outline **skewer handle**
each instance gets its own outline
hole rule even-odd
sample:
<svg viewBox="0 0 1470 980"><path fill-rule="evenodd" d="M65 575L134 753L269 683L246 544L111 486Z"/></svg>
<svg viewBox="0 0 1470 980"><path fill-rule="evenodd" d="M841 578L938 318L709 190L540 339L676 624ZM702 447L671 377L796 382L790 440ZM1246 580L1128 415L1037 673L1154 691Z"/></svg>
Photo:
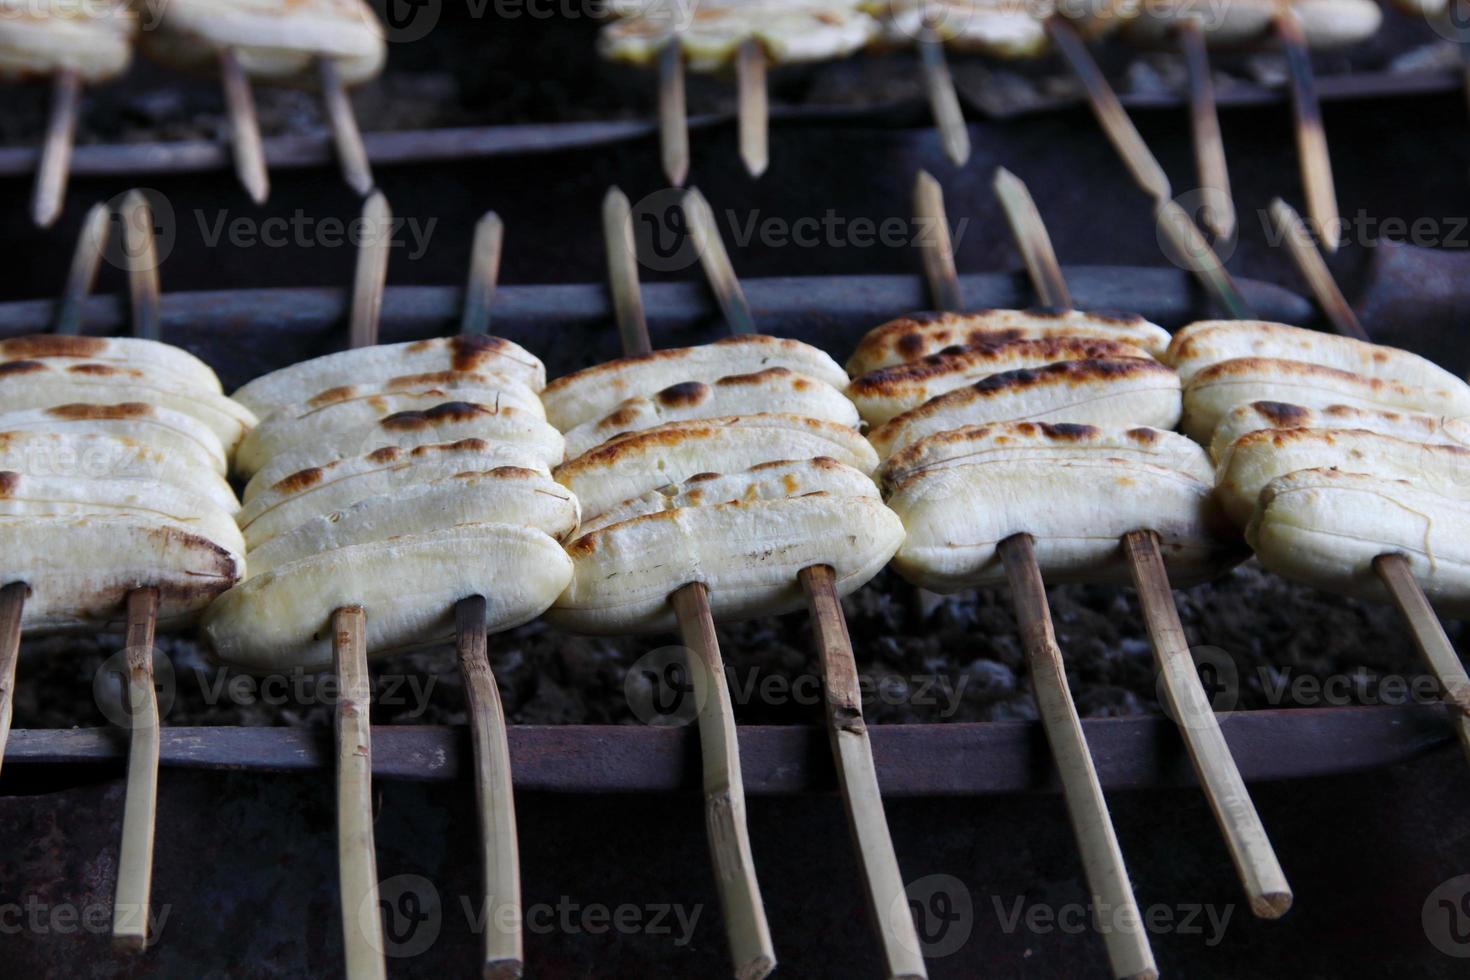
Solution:
<svg viewBox="0 0 1470 980"><path fill-rule="evenodd" d="M1115 978L1156 978L1158 974L1110 815L1070 691L1031 535L1019 534L1002 541L999 549L1010 585L1039 711L1063 787L1063 792L1095 907L1114 911L1114 926L1103 934L1113 974Z"/></svg>
<svg viewBox="0 0 1470 980"><path fill-rule="evenodd" d="M354 278L350 320L350 343L353 348L377 345L392 234L392 213L386 197L376 190L365 202L362 211L363 239L357 255Z"/></svg>
<svg viewBox="0 0 1470 980"><path fill-rule="evenodd" d="M46 130L40 153L40 158L33 195L32 216L35 224L43 228L52 226L62 211L78 119L81 83L79 73L74 69L62 68L53 74L51 103Z"/></svg>
<svg viewBox="0 0 1470 980"><path fill-rule="evenodd" d="M88 210L74 250L67 278L53 323L53 333L75 336L81 332L84 304L94 285L107 239L110 213L106 204L96 203Z"/></svg>
<svg viewBox="0 0 1470 980"><path fill-rule="evenodd" d="M1169 706L1184 739L1193 764L1256 916L1269 919L1279 918L1290 908L1293 895L1196 671L1159 548L1157 535L1151 531L1136 531L1125 536L1124 547Z"/></svg>
<svg viewBox="0 0 1470 980"><path fill-rule="evenodd" d="M21 623L25 601L30 591L24 582L15 582L0 588L0 765L3 765L4 755L13 716L15 680L18 662L21 636Z"/></svg>
<svg viewBox="0 0 1470 980"><path fill-rule="evenodd" d="M127 256L132 332L135 337L156 340L161 338L161 292L153 212L145 195L138 189L127 193L121 206L125 247Z"/></svg>
<svg viewBox="0 0 1470 980"><path fill-rule="evenodd" d="M152 661L160 593L154 588L140 588L127 595L126 655L128 670L126 685L131 729L127 780L115 896L112 934L114 947L123 952L140 953L147 949L155 833L160 743L160 723Z"/></svg>
<svg viewBox="0 0 1470 980"><path fill-rule="evenodd" d="M1415 643L1441 687L1454 729L1468 758L1470 758L1470 677L1448 638L1440 621L1413 575L1412 568L1404 555L1384 554L1374 560L1374 568L1410 627Z"/></svg>
<svg viewBox="0 0 1470 980"><path fill-rule="evenodd" d="M822 667L828 730L849 825L859 852L870 911L878 927L888 978L922 978L927 976L917 932L905 898L905 888L884 811L870 739L863 717L859 678L847 625L837 593L835 575L830 565L803 569L798 575L808 600Z"/></svg>
<svg viewBox="0 0 1470 980"><path fill-rule="evenodd" d="M942 187L936 179L926 171L921 170L916 179L914 195L914 212L920 223L920 231L924 236L921 252L925 276L934 310L950 312L962 311L964 307Z"/></svg>
<svg viewBox="0 0 1470 980"><path fill-rule="evenodd" d="M373 824L370 705L371 689L366 656L366 614L361 606L336 608L332 616L334 665L340 698L335 711L337 762L338 852L346 975L356 980L382 980L386 977Z"/></svg>
<svg viewBox="0 0 1470 980"><path fill-rule="evenodd" d="M1309 213L1317 227L1318 235L1328 253L1335 253L1339 248L1342 231L1334 177L1309 50L1299 15L1289 6L1283 5L1276 14L1275 23L1287 57L1296 136Z"/></svg>
<svg viewBox="0 0 1470 980"><path fill-rule="evenodd" d="M522 975L524 956L521 916L520 876L510 757L506 721L488 654L485 597L477 595L460 601L456 606L457 650L465 685L473 747L486 898L484 980L511 980ZM510 927L501 927L502 922L515 923Z"/></svg>
<svg viewBox="0 0 1470 980"><path fill-rule="evenodd" d="M943 42L931 31L926 30L919 38L918 45L923 83L946 154L956 167L963 167L968 161L971 154L971 143L963 111L944 50Z"/></svg>
<svg viewBox="0 0 1470 980"><path fill-rule="evenodd" d="M1277 230L1298 270L1307 282L1315 298L1337 331L1342 335L1365 341L1369 340L1369 336L1343 293L1314 243L1310 232L1298 213L1279 197L1270 205L1270 213Z"/></svg>
<svg viewBox="0 0 1470 980"><path fill-rule="evenodd" d="M1177 31L1188 74L1191 119L1197 174L1201 187L1209 196L1210 209L1204 216L1204 224L1218 239L1230 239L1236 234L1238 218L1233 196L1219 118L1218 107L1204 31L1197 19L1189 18L1180 24Z"/></svg>
<svg viewBox="0 0 1470 980"><path fill-rule="evenodd" d="M689 143L683 54L680 39L676 34L666 44L659 56L658 101L662 164L666 178L672 187L682 187L687 180L690 167Z"/></svg>
<svg viewBox="0 0 1470 980"><path fill-rule="evenodd" d="M995 194L1001 203L1016 242L1021 252L1033 286L1044 305L1059 310L1073 309L1073 301L1055 252L1050 236L1027 185L1007 169L999 167L993 185Z"/></svg>
<svg viewBox="0 0 1470 980"><path fill-rule="evenodd" d="M651 353L652 347L639 281L638 262L629 199L618 187L612 187L605 195L602 212L610 288L624 356L632 356Z"/></svg>
<svg viewBox="0 0 1470 980"><path fill-rule="evenodd" d="M223 48L219 54L221 77L231 135L231 145L237 175L253 202L258 205L263 204L269 196L269 181L258 119L249 80L241 66L237 52L232 48Z"/></svg>
<svg viewBox="0 0 1470 980"><path fill-rule="evenodd" d="M343 175L348 185L360 195L365 197L375 186L371 167L353 107L335 60L329 57L318 58L318 72L323 100Z"/></svg>
<svg viewBox="0 0 1470 980"><path fill-rule="evenodd" d="M706 276L732 333L746 334L755 333L755 322L718 229L712 209L698 188L691 188L684 193L682 204L687 224Z"/></svg>
<svg viewBox="0 0 1470 980"><path fill-rule="evenodd" d="M1158 204L1155 213L1155 221L1158 234L1174 249L1173 261L1193 274L1210 295L1234 319L1255 319L1256 315L1228 271L1189 214L1176 201L1168 200Z"/></svg>
<svg viewBox="0 0 1470 980"><path fill-rule="evenodd" d="M758 40L751 38L742 43L737 54L738 119L740 154L750 176L757 178L765 173L769 164L769 115L765 50Z"/></svg>
<svg viewBox="0 0 1470 980"><path fill-rule="evenodd" d="M460 331L467 335L483 335L488 333L493 303L499 277L503 252L504 224L496 212L492 211L487 213L476 223Z"/></svg>
<svg viewBox="0 0 1470 980"><path fill-rule="evenodd" d="M759 980L775 970L776 957L756 875L747 826L745 798L734 714L706 588L702 583L692 583L677 590L671 598L684 644L691 653L690 674L698 710L698 723L703 763L706 827L737 980Z"/></svg>

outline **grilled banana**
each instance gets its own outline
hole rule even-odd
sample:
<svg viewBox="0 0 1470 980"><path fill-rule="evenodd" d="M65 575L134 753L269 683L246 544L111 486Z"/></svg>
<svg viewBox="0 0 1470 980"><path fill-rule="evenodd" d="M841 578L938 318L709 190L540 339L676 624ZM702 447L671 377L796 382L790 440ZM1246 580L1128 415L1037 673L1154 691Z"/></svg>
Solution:
<svg viewBox="0 0 1470 980"><path fill-rule="evenodd" d="M557 379L546 386L541 395L549 421L564 433L582 424L603 419L629 398L648 396L674 385L691 382L713 383L719 379L781 367L841 389L849 380L840 366L821 350L801 342L760 335L746 335L726 338L711 344L696 347L662 350L649 354L613 360Z"/></svg>
<svg viewBox="0 0 1470 980"><path fill-rule="evenodd" d="M1039 566L1048 583L1126 583L1130 579L1120 540L1132 530L1156 531L1172 583L1178 588L1213 578L1245 557L1235 533L1215 502L1210 484L1181 471L1111 456L1106 449L1077 452L1072 459L1010 459L922 471L894 486L887 502L903 521L908 536L893 561L896 571L913 584L941 593L1003 585L1007 579L997 550L999 543L1019 533L1032 534Z"/></svg>
<svg viewBox="0 0 1470 980"><path fill-rule="evenodd" d="M386 540L390 538L477 523L516 524L541 531L560 541L569 538L578 528L579 511L575 496L540 472L512 467L503 467L481 472L463 472L435 481L398 489L391 493L366 498L337 511L312 518L252 550L248 555L249 575L261 574L285 564L338 548Z"/></svg>
<svg viewBox="0 0 1470 980"><path fill-rule="evenodd" d="M772 460L798 460L826 456L870 474L879 462L871 446L853 428L790 415L751 415L668 424L613 440L558 467L553 475L578 496L585 519L590 521L620 503L672 482L677 483L701 473L741 471Z"/></svg>
<svg viewBox="0 0 1470 980"><path fill-rule="evenodd" d="M44 409L25 409L0 413L0 433L43 433L63 436L73 434L128 439L199 466L208 468L223 477L228 471L225 449L218 436L207 426L192 416L154 405L132 402L114 405L68 404Z"/></svg>
<svg viewBox="0 0 1470 980"><path fill-rule="evenodd" d="M1258 431L1243 437L1233 445L1228 464L1222 467L1216 489L1229 516L1242 527L1250 521L1262 489L1275 478L1300 470L1327 469L1366 473L1392 480L1410 480L1426 489L1442 495L1470 499L1470 450L1453 446L1423 444L1369 431L1347 429L1329 430L1295 429Z"/></svg>
<svg viewBox="0 0 1470 980"><path fill-rule="evenodd" d="M223 394L221 383L213 370L197 357L180 348L156 341L128 337L106 338L70 335L40 334L0 340L0 364L31 360L43 361L55 367L66 368L82 363L99 363L139 371L149 378L169 385L203 389L216 394Z"/></svg>
<svg viewBox="0 0 1470 980"><path fill-rule="evenodd" d="M248 500L259 491L300 470L390 446L408 450L422 445L454 443L470 437L504 445L507 461L526 460L535 469L557 465L565 459L563 435L535 415L507 406L496 408L456 401L437 403L427 409L398 411L372 423L353 429L318 434L309 444L270 457L255 473L245 486L244 497Z"/></svg>
<svg viewBox="0 0 1470 980"><path fill-rule="evenodd" d="M861 420L851 401L832 385L777 367L751 374L726 377L710 383L694 381L672 385L650 397L629 399L604 419L579 425L566 432L566 453L574 458L617 436L644 430L670 422L754 413L798 415L856 428Z"/></svg>
<svg viewBox="0 0 1470 980"><path fill-rule="evenodd" d="M140 402L183 413L203 422L220 440L227 452L232 452L257 420L250 410L226 397L203 389L151 380L143 371L90 362L57 368L38 360L19 360L0 365L0 413L29 409L44 409L73 404L112 405L130 402Z"/></svg>
<svg viewBox="0 0 1470 980"><path fill-rule="evenodd" d="M1470 393L1470 387L1450 372L1416 354L1394 348L1282 324L1254 321L1203 321L1186 327L1177 332L1163 359L1176 369L1186 384L1204 369L1225 361L1243 358L1262 358L1304 362L1416 388Z"/></svg>
<svg viewBox="0 0 1470 980"><path fill-rule="evenodd" d="M515 524L475 523L338 548L281 565L248 579L218 598L205 616L204 633L220 661L246 670L265 673L294 669L323 670L332 667L332 613L343 606L362 606L367 612L367 650L376 655L452 642L454 635L454 605L461 599L479 594L486 599L488 627L492 632L512 628L536 618L557 598L572 577L571 560L558 542L541 531Z"/></svg>
<svg viewBox="0 0 1470 980"><path fill-rule="evenodd" d="M1140 347L1156 357L1164 352L1170 341L1168 332L1139 316L1047 310L990 310L967 313L918 314L893 320L871 330L862 338L846 368L855 378L889 366L912 362L954 347L1019 340L1074 338L1112 340Z"/></svg>
<svg viewBox="0 0 1470 980"><path fill-rule="evenodd" d="M1298 361L1261 358L1240 358L1216 364L1197 372L1185 389L1182 431L1201 442L1208 444L1221 420L1238 406L1260 400L1286 402L1314 410L1340 404L1355 408L1394 412L1410 411L1463 418L1470 413L1470 394L1461 389L1425 389Z"/></svg>
<svg viewBox="0 0 1470 980"><path fill-rule="evenodd" d="M1470 614L1470 500L1446 496L1412 482L1333 470L1302 470L1272 481L1264 488L1246 536L1264 566L1282 576L1332 592L1372 600L1388 600L1388 594L1373 569L1373 559L1385 553L1401 554L1409 560L1414 576L1432 603L1447 615L1460 619Z"/></svg>
<svg viewBox="0 0 1470 980"><path fill-rule="evenodd" d="M847 395L856 405L864 421L875 427L936 397L992 375L1010 371L1040 368L1057 362L1092 359L1149 358L1149 353L1137 346L1116 341L1082 337L1065 337L975 344L956 350L877 370L854 379L847 388Z"/></svg>
<svg viewBox="0 0 1470 980"><path fill-rule="evenodd" d="M1413 412L1396 412L1331 405L1321 409L1310 409L1284 403L1260 401L1237 407L1224 417L1216 428L1210 446L1211 455L1221 467L1227 465L1231 447L1243 436L1266 429L1357 429L1377 432L1409 441L1470 448L1470 422Z"/></svg>
<svg viewBox="0 0 1470 980"><path fill-rule="evenodd" d="M705 0L694 6L679 0L631 4L622 18L605 26L598 39L598 51L607 60L650 66L671 39L680 45L690 71L713 72L730 66L742 42L757 39L772 64L789 64L839 58L863 48L878 34L878 23L858 9L855 0Z"/></svg>
<svg viewBox="0 0 1470 980"><path fill-rule="evenodd" d="M74 70L85 82L99 82L121 75L130 64L134 37L137 31L137 18L125 1L108 0L82 5L60 2L43 3L36 0L3 0L0 4L0 80L27 80L51 75L61 70Z"/></svg>
<svg viewBox="0 0 1470 980"><path fill-rule="evenodd" d="M345 350L288 366L247 383L232 396L263 419L281 407L305 402L328 389L384 381L393 377L449 371L504 374L522 381L534 392L545 386L545 368L539 359L517 344L497 337L467 335Z"/></svg>
<svg viewBox="0 0 1470 980"><path fill-rule="evenodd" d="M1176 373L1153 359L1126 359L1067 361L1032 370L1020 370L993 375L939 397L898 416L873 431L869 438L883 459L929 436L970 425L1008 421L1052 421L1107 426L1138 425L1171 430L1179 420L1181 403L1180 384Z"/></svg>
<svg viewBox="0 0 1470 980"><path fill-rule="evenodd" d="M949 47L957 51L1004 59L1022 59L1041 56L1051 47L1043 20L1022 0L874 0L866 6L870 13L883 18L884 39L895 45L910 44L929 27Z"/></svg>
<svg viewBox="0 0 1470 980"><path fill-rule="evenodd" d="M301 404L277 409L245 437L239 448L234 465L243 475L253 474L274 457L295 450L321 451L330 459L331 448L345 443L348 450L366 451L377 447L362 442L376 431L376 424L387 416L406 411L422 411L450 401L464 401L494 409L503 406L539 420L544 412L534 392L503 377L457 373L397 378L386 382L330 389Z"/></svg>
<svg viewBox="0 0 1470 980"><path fill-rule="evenodd" d="M0 469L32 477L93 480L127 480L171 485L203 499L226 514L233 515L239 510L239 503L229 484L215 471L200 465L196 460L169 453L131 439L92 433L63 432L28 431L0 432Z"/></svg>
<svg viewBox="0 0 1470 980"><path fill-rule="evenodd" d="M1145 427L1122 429L1063 423L1004 422L983 426L968 426L927 437L886 460L877 473L880 486L891 489L915 476L939 470L1000 461L1033 460L1042 465L1049 460L1070 460L1082 453L1119 460L1144 463L1182 472L1204 483L1214 483L1215 474L1209 458L1196 442L1176 433Z"/></svg>
<svg viewBox="0 0 1470 980"><path fill-rule="evenodd" d="M191 625L213 598L231 587L243 575L243 560L203 536L161 523L152 517L87 515L50 517L0 517L0 538L5 544L0 562L0 578L6 582L23 581L30 587L20 624L24 631L120 631L126 622L126 595L141 586L160 589L158 628L170 631Z"/></svg>
<svg viewBox="0 0 1470 980"><path fill-rule="evenodd" d="M884 566L905 537L898 518L876 499L818 492L799 497L676 508L637 517L582 536L567 547L575 568L570 584L546 616L553 625L571 632L608 635L666 631L676 627L669 596L683 585L698 581L708 586L712 613L719 622L791 612L806 605L798 574L804 568L827 564L835 569L839 594L845 595L862 586Z"/></svg>
<svg viewBox="0 0 1470 980"><path fill-rule="evenodd" d="M1140 6L1140 16L1124 28L1124 36L1136 43L1150 45L1168 43L1177 27L1186 19L1200 23L1209 44L1223 47L1241 46L1270 41L1274 36L1274 18L1284 6L1289 6L1300 17L1309 46L1318 49L1329 49L1360 43L1372 37L1382 25L1382 11L1373 0L1292 0L1284 5L1278 0L1237 0L1206 6L1194 0L1174 0L1168 3L1151 2Z"/></svg>

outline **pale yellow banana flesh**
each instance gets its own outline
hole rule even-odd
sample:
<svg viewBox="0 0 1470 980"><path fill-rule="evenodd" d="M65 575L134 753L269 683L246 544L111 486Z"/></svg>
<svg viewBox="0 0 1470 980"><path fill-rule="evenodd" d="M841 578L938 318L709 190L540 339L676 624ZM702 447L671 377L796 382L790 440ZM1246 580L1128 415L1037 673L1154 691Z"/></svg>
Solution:
<svg viewBox="0 0 1470 980"><path fill-rule="evenodd" d="M973 0L876 0L867 6L869 12L881 18L884 41L895 46L909 46L929 28L951 49L995 58L1016 59L1037 57L1049 50L1050 44L1043 21L1024 0L980 2Z"/></svg>
<svg viewBox="0 0 1470 980"><path fill-rule="evenodd" d="M603 58L645 66L654 63L663 47L675 39L680 44L691 71L712 72L731 65L739 48L746 40L758 40L772 64L789 64L839 58L865 47L879 32L877 21L859 10L856 0L750 0L740 3L701 2L697 4L675 3L644 3L603 28L597 44Z"/></svg>
<svg viewBox="0 0 1470 980"><path fill-rule="evenodd" d="M1226 47L1250 45L1271 40L1274 35L1273 19L1282 5L1276 0L1220 0L1214 3L1202 3L1197 0L1176 0L1172 3L1153 2L1141 5L1141 15L1124 28L1125 37L1139 44L1157 45L1169 42L1175 29L1186 19L1199 23L1209 44ZM1360 43L1372 37L1382 25L1382 11L1373 0L1292 0L1289 4L1301 19L1308 44L1314 48L1334 48Z"/></svg>
<svg viewBox="0 0 1470 980"><path fill-rule="evenodd" d="M369 384L403 376L449 371L502 373L521 380L534 392L545 386L545 368L541 361L519 345L501 338L467 335L345 350L288 366L247 383L234 393L234 398L263 418L282 407L306 401L323 392L336 387Z"/></svg>
<svg viewBox="0 0 1470 980"><path fill-rule="evenodd" d="M220 395L224 391L215 372L200 359L180 348L153 340L127 337L106 338L70 335L40 334L0 340L0 365L18 361L38 360L60 370L86 363L99 363L140 372L147 377L167 385L200 388Z"/></svg>
<svg viewBox="0 0 1470 980"><path fill-rule="evenodd" d="M651 396L628 399L605 418L576 426L566 433L566 452L572 459L615 437L672 422L757 413L798 415L856 428L860 422L858 411L842 392L823 381L797 374L785 368L773 368L752 374L723 377L711 383L693 381L675 384Z"/></svg>
<svg viewBox="0 0 1470 980"><path fill-rule="evenodd" d="M251 576L266 573L282 565L340 548L475 523L515 524L538 530L562 542L578 530L579 511L575 496L543 474L516 468L505 467L483 472L467 472L358 501L342 509L311 518L249 552L248 569Z"/></svg>
<svg viewBox="0 0 1470 980"><path fill-rule="evenodd" d="M1254 432L1270 429L1356 429L1371 431L1411 441L1470 448L1470 422L1411 411L1396 412L1335 405L1314 409L1277 402L1254 402L1236 408L1226 415L1216 428L1210 444L1210 454L1221 467L1228 465L1231 447L1241 438Z"/></svg>
<svg viewBox="0 0 1470 980"><path fill-rule="evenodd" d="M802 342L759 335L742 335L697 347L660 350L651 354L618 359L559 378L547 385L541 395L548 420L564 433L586 422L603 419L629 398L650 396L673 385L695 382L711 383L723 378L782 367L841 389L847 382L847 375L827 353Z"/></svg>
<svg viewBox="0 0 1470 980"><path fill-rule="evenodd" d="M481 523L447 528L335 549L282 565L247 580L223 595L210 608L204 622L204 633L220 661L251 672L266 673L297 669L316 671L332 667L332 613L341 606L362 606L366 612L368 651L377 655L453 642L455 605L459 600L479 594L487 600L487 627L493 632L512 628L537 618L564 589L572 576L572 563L561 545L540 530L508 524Z"/></svg>
<svg viewBox="0 0 1470 980"><path fill-rule="evenodd" d="M104 81L122 74L131 62L133 39L137 32L137 17L122 0L99 0L95 3L80 5L60 4L9 3L0 8L0 77L8 80L47 77L63 70L75 71L82 80L90 83Z"/></svg>
<svg viewBox="0 0 1470 980"><path fill-rule="evenodd" d="M125 403L114 405L71 404L42 409L24 409L0 413L0 434L22 434L26 437L43 436L67 439L77 436L125 439L175 457L184 465L207 467L222 478L228 473L228 461L223 444L210 428L190 415L142 403Z"/></svg>
<svg viewBox="0 0 1470 980"><path fill-rule="evenodd" d="M781 614L806 607L798 573L804 568L828 564L835 569L839 594L845 595L862 586L886 564L903 539L904 529L897 516L875 499L818 493L786 499L687 507L641 516L579 538L568 547L575 566L573 579L546 618L556 627L578 633L618 635L672 630L676 624L669 596L683 585L698 581L708 586L712 613L718 622Z"/></svg>

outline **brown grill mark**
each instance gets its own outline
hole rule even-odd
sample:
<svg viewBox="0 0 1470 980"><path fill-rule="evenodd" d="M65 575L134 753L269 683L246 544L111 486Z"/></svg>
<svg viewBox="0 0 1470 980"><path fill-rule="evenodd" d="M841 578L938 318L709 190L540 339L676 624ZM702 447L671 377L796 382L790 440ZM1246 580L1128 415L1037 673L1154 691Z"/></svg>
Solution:
<svg viewBox="0 0 1470 980"><path fill-rule="evenodd" d="M50 370L43 364L33 360L17 360L0 364L0 377L43 372Z"/></svg>
<svg viewBox="0 0 1470 980"><path fill-rule="evenodd" d="M665 407L693 407L708 401L712 396L712 389L706 384L699 382L684 382L667 387L656 394L656 400Z"/></svg>
<svg viewBox="0 0 1470 980"><path fill-rule="evenodd" d="M121 368L106 364L94 363L86 363L71 366L66 369L68 373L86 376L105 377L124 377L135 378L142 377L142 373L132 369Z"/></svg>
<svg viewBox="0 0 1470 980"><path fill-rule="evenodd" d="M285 495L294 494L308 489L322 482L325 476L325 471L320 467L311 467L289 475L272 485L271 489Z"/></svg>
<svg viewBox="0 0 1470 980"><path fill-rule="evenodd" d="M134 418L151 418L157 414L154 407L145 403L127 402L113 405L69 404L48 409L47 414L67 420L110 420Z"/></svg>
<svg viewBox="0 0 1470 980"><path fill-rule="evenodd" d="M457 371L468 371L494 359L509 348L509 343L500 338L483 335L459 335L449 341L452 368Z"/></svg>
<svg viewBox="0 0 1470 980"><path fill-rule="evenodd" d="M1299 427L1303 425L1309 420L1311 413L1303 407L1285 403L1270 401L1257 401L1252 406L1260 414L1279 427L1288 428Z"/></svg>
<svg viewBox="0 0 1470 980"><path fill-rule="evenodd" d="M422 411L405 411L390 415L381 420L380 427L390 431L414 431L432 428L441 422L459 422L495 414L481 405L459 401L450 401Z"/></svg>
<svg viewBox="0 0 1470 980"><path fill-rule="evenodd" d="M19 488L21 482L21 478L20 474L10 471L0 471L0 497L11 497Z"/></svg>
<svg viewBox="0 0 1470 980"><path fill-rule="evenodd" d="M350 399L355 395L358 390L357 386L345 385L327 389L309 399L307 403L311 408L316 408Z"/></svg>
<svg viewBox="0 0 1470 980"><path fill-rule="evenodd" d="M1061 362L1034 369L1023 369L991 375L974 383L971 387L979 393L989 394L1033 386L1050 380L1059 379L1071 384L1083 384L1095 381L1114 381L1144 375L1173 375L1172 370L1154 361L1137 358L1089 359Z"/></svg>
<svg viewBox="0 0 1470 980"><path fill-rule="evenodd" d="M756 372L728 376L720 379L716 382L716 386L727 387L737 387L749 385L756 385L775 378L793 377L799 382L803 380L792 371L784 367L772 367Z"/></svg>
<svg viewBox="0 0 1470 980"><path fill-rule="evenodd" d="M902 392L907 385L985 367L987 363L1021 358L1055 362L1070 360L1140 357L1145 353L1132 344L1104 339L1059 338L1000 340L990 339L964 347L954 348L908 363L886 367L867 374L852 382L852 390L859 394L886 394Z"/></svg>
<svg viewBox="0 0 1470 980"><path fill-rule="evenodd" d="M684 359L692 348L673 348L644 354L619 358L578 371L549 382L544 391L552 393L591 377L618 374L628 367ZM705 346L711 348L752 346L769 348L776 352L795 350L807 346L798 342L754 334L723 338Z"/></svg>
<svg viewBox="0 0 1470 980"><path fill-rule="evenodd" d="M82 358L94 356L106 350L110 344L103 338L57 335L31 335L4 341L0 348L4 355L22 358L47 357L67 357Z"/></svg>
<svg viewBox="0 0 1470 980"><path fill-rule="evenodd" d="M397 461L402 456L402 449L392 446L386 446L373 451L367 455L367 459L374 464L384 464Z"/></svg>

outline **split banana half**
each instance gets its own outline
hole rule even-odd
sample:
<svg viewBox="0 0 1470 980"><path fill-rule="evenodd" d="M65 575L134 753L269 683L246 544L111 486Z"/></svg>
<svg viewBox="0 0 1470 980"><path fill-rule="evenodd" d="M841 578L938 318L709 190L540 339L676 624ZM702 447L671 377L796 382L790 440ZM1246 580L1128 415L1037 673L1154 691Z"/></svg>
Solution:
<svg viewBox="0 0 1470 980"><path fill-rule="evenodd" d="M677 39L691 72L713 72L731 65L739 48L746 40L758 40L772 64L790 64L840 58L863 48L878 34L878 22L859 9L859 0L704 0L694 5L682 0L636 0L630 3L612 3L609 9L620 18L604 27L598 39L598 51L606 60L652 65L671 38Z"/></svg>
<svg viewBox="0 0 1470 980"><path fill-rule="evenodd" d="M0 0L0 80L25 80L48 76L62 70L75 70L84 82L101 82L122 74L131 63L133 40L137 32L137 18L129 5L121 0L103 0L85 5L62 2L43 3L38 0Z"/></svg>
<svg viewBox="0 0 1470 980"><path fill-rule="evenodd" d="M105 364L140 372L148 378L161 383L201 389L222 395L223 389L215 372L200 359L180 348L157 341L127 337L105 338L73 335L39 334L0 340L0 364L32 360L42 361L54 367L65 368L84 363Z"/></svg>
<svg viewBox="0 0 1470 980"><path fill-rule="evenodd" d="M89 432L24 430L6 430L0 416L0 469L32 477L149 481L176 486L208 501L217 508L232 516L240 509L232 488L219 473L198 460L129 438Z"/></svg>
<svg viewBox="0 0 1470 980"><path fill-rule="evenodd" d="M0 413L0 433L10 434L27 433L52 434L59 436L80 435L131 440L194 465L206 467L223 478L228 472L228 458L222 443L210 428L192 416L154 405L133 402L114 405L71 404L39 409L23 409Z"/></svg>
<svg viewBox="0 0 1470 980"><path fill-rule="evenodd" d="M1376 34L1382 23L1382 10L1373 0L1291 0L1284 5L1278 0L1236 0L1215 4L1205 4L1195 0L1174 0L1170 3L1153 2L1140 5L1140 16L1124 28L1124 36L1136 43L1150 45L1169 43L1176 28L1187 19L1199 22L1210 45L1225 47L1250 45L1272 39L1274 18L1283 6L1292 8L1301 20L1308 43L1313 48L1329 49L1360 43Z"/></svg>
<svg viewBox="0 0 1470 980"><path fill-rule="evenodd" d="M1231 449L1242 437L1258 431L1270 429L1355 429L1371 431L1415 442L1470 448L1470 423L1441 416L1412 412L1399 412L1357 408L1341 405L1331 405L1319 410L1277 402L1260 401L1237 407L1225 416L1217 427L1210 444L1210 453L1220 467L1228 463Z"/></svg>

